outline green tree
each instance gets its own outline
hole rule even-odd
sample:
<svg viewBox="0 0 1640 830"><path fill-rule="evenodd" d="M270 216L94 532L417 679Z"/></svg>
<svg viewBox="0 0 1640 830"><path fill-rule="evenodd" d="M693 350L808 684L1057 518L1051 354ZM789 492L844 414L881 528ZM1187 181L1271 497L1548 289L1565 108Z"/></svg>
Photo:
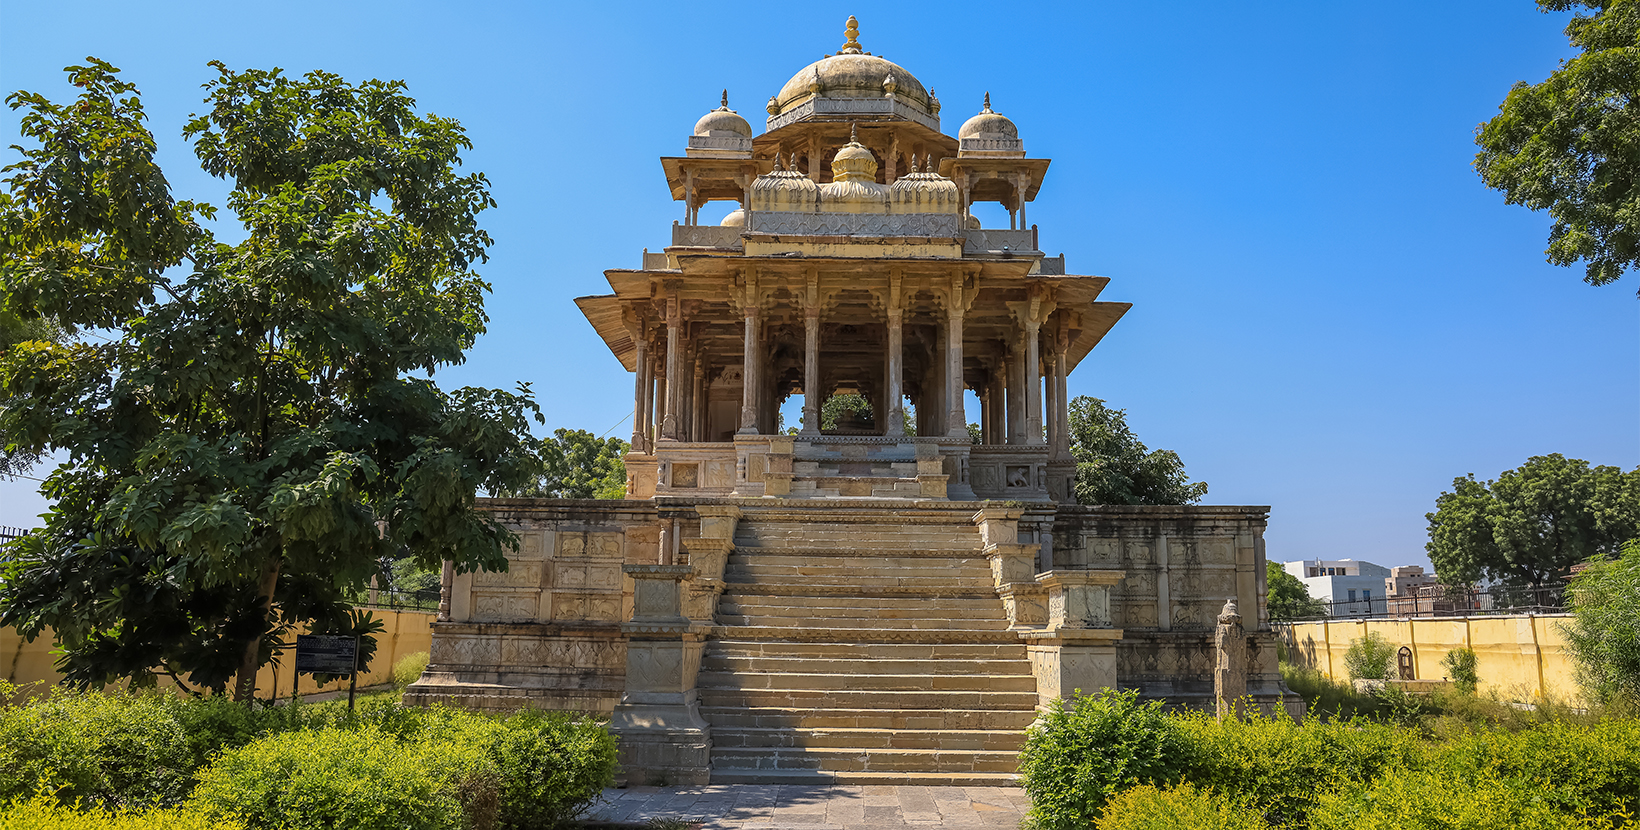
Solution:
<svg viewBox="0 0 1640 830"><path fill-rule="evenodd" d="M1586 568L1571 578L1570 592L1574 620L1565 629L1568 647L1577 668L1580 683L1597 700L1625 699L1631 703L1640 703L1640 541L1631 541L1624 545L1619 555L1612 558L1602 556L1589 561Z"/></svg>
<svg viewBox="0 0 1640 830"><path fill-rule="evenodd" d="M1207 493L1208 485L1203 482L1191 482L1178 455L1170 450L1149 450L1127 426L1125 410L1108 408L1102 399L1080 396L1071 401L1069 409L1071 448L1077 467L1075 488L1077 501L1082 504L1182 505L1196 503Z"/></svg>
<svg viewBox="0 0 1640 830"><path fill-rule="evenodd" d="M541 450L543 469L536 481L526 487L497 493L504 496L592 499L620 499L626 496L626 476L624 458L630 444L618 438L599 438L586 430L555 429L554 437L543 440Z"/></svg>
<svg viewBox="0 0 1640 830"><path fill-rule="evenodd" d="M0 306L0 356L9 353L12 348L27 341L59 342L65 337L64 332L48 318L23 319ZM25 473L39 462L42 455L38 452L24 452L14 444L10 445L0 441L0 477L12 477ZM0 397L0 409L15 405Z"/></svg>
<svg viewBox="0 0 1640 830"><path fill-rule="evenodd" d="M1640 0L1536 0L1543 11L1594 10L1594 15L1577 14L1564 30L1578 53L1539 84L1516 83L1500 106L1499 114L1477 128L1475 168L1487 186L1504 192L1507 202L1549 212L1553 220L1546 252L1549 262L1566 267L1582 259L1586 264L1585 281L1593 285L1609 284L1640 263Z"/></svg>
<svg viewBox="0 0 1640 830"><path fill-rule="evenodd" d="M300 623L319 633L367 633L380 625L347 603L390 558L411 556L428 569L449 558L462 570L503 570L516 537L474 505L475 494L531 482L540 469L528 419L541 420L530 393L468 388L443 392L422 374L459 362L485 327L485 283L471 268L491 244L476 216L493 204L484 176L456 172L469 141L457 121L417 113L401 82L350 83L318 71L295 80L276 71L232 71L217 63L205 109L184 130L205 170L232 183L228 205L246 232L238 244L220 242L199 224L214 208L172 198L135 88L103 61L66 70L81 94L67 106L26 91L9 96L28 141L0 196L0 308L24 320L51 318L71 333L98 328L110 336L82 342L24 342L0 361L0 438L24 452L60 451L67 460L41 488L54 503L44 526L12 544L0 597L0 622L33 637L52 627L69 682L86 685L162 671L220 691L236 676L235 698L248 699L273 647Z"/></svg>
<svg viewBox="0 0 1640 830"><path fill-rule="evenodd" d="M821 405L821 430L831 430L836 428L838 420L846 415L853 415L861 419L870 420L874 419L873 408L865 397L857 393L851 392L829 396Z"/></svg>
<svg viewBox="0 0 1640 830"><path fill-rule="evenodd" d="M1496 481L1479 482L1472 474L1454 479L1453 490L1437 496L1435 512L1426 514L1430 540L1425 547L1443 583L1455 585L1487 580L1510 586L1537 586L1558 581L1571 566L1598 554L1613 553L1640 528L1640 468L1628 473L1611 466L1592 467L1585 461L1554 454L1531 458L1519 468L1503 472Z"/></svg>
<svg viewBox="0 0 1640 830"><path fill-rule="evenodd" d="M1398 648L1376 632L1368 632L1362 637L1351 641L1343 659L1351 679L1380 680L1390 679Z"/></svg>
<svg viewBox="0 0 1640 830"><path fill-rule="evenodd" d="M1268 608L1271 621L1284 621L1322 616L1326 611L1324 603L1311 597L1302 581L1285 570L1276 562L1266 562Z"/></svg>

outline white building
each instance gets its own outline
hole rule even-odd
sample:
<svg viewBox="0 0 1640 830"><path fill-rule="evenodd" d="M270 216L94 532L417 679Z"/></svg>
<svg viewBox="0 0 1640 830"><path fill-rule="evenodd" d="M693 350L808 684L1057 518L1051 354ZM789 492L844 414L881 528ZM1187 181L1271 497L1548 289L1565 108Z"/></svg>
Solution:
<svg viewBox="0 0 1640 830"><path fill-rule="evenodd" d="M1311 597L1328 604L1329 612L1335 616L1363 616L1386 612L1386 579L1391 576L1391 569L1371 563L1349 559L1337 560L1322 560L1316 559L1283 563L1283 568L1303 583Z"/></svg>

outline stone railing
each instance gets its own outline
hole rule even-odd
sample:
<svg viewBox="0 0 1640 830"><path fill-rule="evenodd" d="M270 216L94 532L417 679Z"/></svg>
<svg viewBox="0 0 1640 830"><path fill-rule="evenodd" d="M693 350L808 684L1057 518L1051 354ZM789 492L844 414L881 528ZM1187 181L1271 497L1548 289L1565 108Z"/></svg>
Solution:
<svg viewBox="0 0 1640 830"><path fill-rule="evenodd" d="M841 98L812 97L768 118L765 131L770 132L815 115L890 115L915 122L936 132L940 130L940 119L898 98Z"/></svg>
<svg viewBox="0 0 1640 830"><path fill-rule="evenodd" d="M1049 498L1048 478L1049 448L1044 445L976 445L970 448L970 481L976 497L1029 500Z"/></svg>
<svg viewBox="0 0 1640 830"><path fill-rule="evenodd" d="M1066 274L1065 256L1063 254L1053 257L1043 257L1040 261L1036 273L1042 275L1062 275Z"/></svg>
<svg viewBox="0 0 1640 830"><path fill-rule="evenodd" d="M907 236L952 238L958 235L958 214L933 214L812 213L777 211L752 211L747 230L756 233L813 236Z"/></svg>
<svg viewBox="0 0 1640 830"><path fill-rule="evenodd" d="M743 249L743 244L741 238L742 228L736 227L685 225L674 223L672 230L672 247L690 247L736 249Z"/></svg>
<svg viewBox="0 0 1640 830"><path fill-rule="evenodd" d="M962 232L965 254L1000 254L1006 251L1011 253L1036 252L1036 233L1035 229L1014 230L970 229Z"/></svg>
<svg viewBox="0 0 1640 830"><path fill-rule="evenodd" d="M687 150L709 153L740 154L750 157L753 150L752 139L748 137L730 136L690 136L687 141Z"/></svg>

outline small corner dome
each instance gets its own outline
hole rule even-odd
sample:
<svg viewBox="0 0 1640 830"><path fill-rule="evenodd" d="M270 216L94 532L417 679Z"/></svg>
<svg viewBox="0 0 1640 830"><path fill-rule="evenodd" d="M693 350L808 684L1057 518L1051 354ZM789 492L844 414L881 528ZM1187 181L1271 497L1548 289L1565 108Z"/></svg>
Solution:
<svg viewBox="0 0 1640 830"><path fill-rule="evenodd" d="M990 105L989 93L986 93L982 111L965 122L959 130L958 139L975 138L1018 140L1018 131L1016 125L1008 118L993 111Z"/></svg>
<svg viewBox="0 0 1640 830"><path fill-rule="evenodd" d="M725 227L745 227L745 214L743 209L737 208L725 216L725 218L720 222L720 226Z"/></svg>
<svg viewBox="0 0 1640 830"><path fill-rule="evenodd" d="M729 109L727 103L727 94L725 90L720 107L709 112L698 120L694 127L693 136L723 136L736 135L750 139L753 135L749 122L734 111Z"/></svg>

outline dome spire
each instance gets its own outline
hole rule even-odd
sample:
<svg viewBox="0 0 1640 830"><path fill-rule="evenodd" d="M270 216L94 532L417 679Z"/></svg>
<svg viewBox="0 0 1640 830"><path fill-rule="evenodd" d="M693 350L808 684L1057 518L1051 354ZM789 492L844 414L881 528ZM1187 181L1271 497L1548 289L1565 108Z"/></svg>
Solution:
<svg viewBox="0 0 1640 830"><path fill-rule="evenodd" d="M857 122L851 122L850 144L858 144L857 137Z"/></svg>
<svg viewBox="0 0 1640 830"><path fill-rule="evenodd" d="M722 93L720 108L724 110L728 110L727 95L727 91L725 88Z"/></svg>
<svg viewBox="0 0 1640 830"><path fill-rule="evenodd" d="M984 95L984 101L982 111L985 112L992 112L989 92L987 91Z"/></svg>
<svg viewBox="0 0 1640 830"><path fill-rule="evenodd" d="M862 48L858 40L858 22L854 15L850 15L847 21L845 33L847 39L839 54L862 54Z"/></svg>

